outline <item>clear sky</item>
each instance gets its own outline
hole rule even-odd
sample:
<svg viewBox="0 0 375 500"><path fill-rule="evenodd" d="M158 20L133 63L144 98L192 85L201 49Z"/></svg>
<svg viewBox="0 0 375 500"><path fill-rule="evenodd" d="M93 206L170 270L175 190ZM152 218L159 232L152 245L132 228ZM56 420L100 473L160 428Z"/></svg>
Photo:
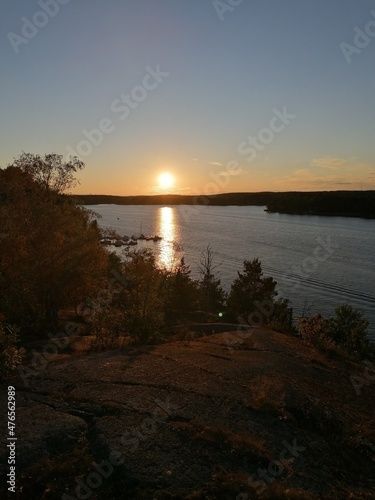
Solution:
<svg viewBox="0 0 375 500"><path fill-rule="evenodd" d="M72 154L80 155L86 166L75 192L102 194L150 194L158 192L202 193L273 190L375 189L375 183L375 0L94 0L0 0L0 54L1 130L0 166L4 168L22 152ZM163 181L156 180L162 172L174 177L163 176Z"/></svg>

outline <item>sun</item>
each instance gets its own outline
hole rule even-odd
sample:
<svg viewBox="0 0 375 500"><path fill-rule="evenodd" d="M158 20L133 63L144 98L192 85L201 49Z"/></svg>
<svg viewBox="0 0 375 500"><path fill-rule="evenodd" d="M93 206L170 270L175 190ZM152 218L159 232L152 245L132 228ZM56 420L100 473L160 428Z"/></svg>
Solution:
<svg viewBox="0 0 375 500"><path fill-rule="evenodd" d="M158 176L158 183L159 187L165 189L170 188L175 185L175 180L173 175L167 172L164 172Z"/></svg>

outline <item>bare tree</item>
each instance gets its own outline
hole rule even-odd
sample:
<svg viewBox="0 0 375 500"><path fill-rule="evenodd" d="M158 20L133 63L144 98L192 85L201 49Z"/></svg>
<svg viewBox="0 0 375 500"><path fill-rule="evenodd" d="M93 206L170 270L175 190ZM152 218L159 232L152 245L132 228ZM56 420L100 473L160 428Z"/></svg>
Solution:
<svg viewBox="0 0 375 500"><path fill-rule="evenodd" d="M46 190L50 190L61 194L70 189L76 186L79 182L74 176L76 172L84 168L84 163L77 158L70 156L69 161L64 161L62 155L54 154L47 154L43 157L29 153L24 152L8 167L18 167L24 172L30 174L34 181L43 186Z"/></svg>

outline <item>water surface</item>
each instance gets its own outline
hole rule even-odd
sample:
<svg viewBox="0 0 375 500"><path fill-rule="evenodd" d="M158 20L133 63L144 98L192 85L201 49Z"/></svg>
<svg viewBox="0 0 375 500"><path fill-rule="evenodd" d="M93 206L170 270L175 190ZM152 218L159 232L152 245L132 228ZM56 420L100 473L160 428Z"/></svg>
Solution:
<svg viewBox="0 0 375 500"><path fill-rule="evenodd" d="M270 214L264 211L264 207L247 207L141 206L99 205L90 207L103 217L98 221L101 226L115 228L121 235L158 234L164 238L160 243L149 242L140 244L155 249L159 264L170 268L174 261L184 255L187 263L191 266L193 276L197 276L197 265L202 251L210 244L215 253L223 286L228 289L245 259L260 258L265 275L272 275L277 282L280 295L290 299L294 308L295 315L300 314L304 307L309 307L312 312L318 311L325 315L331 315L336 307L346 302L363 311L370 322L370 335L375 340L375 265L374 261L375 233L375 221L355 218L287 215L281 214Z"/></svg>

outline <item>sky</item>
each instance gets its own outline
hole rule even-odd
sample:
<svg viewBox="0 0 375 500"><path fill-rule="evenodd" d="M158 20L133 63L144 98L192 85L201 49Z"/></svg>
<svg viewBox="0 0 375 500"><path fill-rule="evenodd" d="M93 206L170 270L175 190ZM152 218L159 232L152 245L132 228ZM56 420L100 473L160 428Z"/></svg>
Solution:
<svg viewBox="0 0 375 500"><path fill-rule="evenodd" d="M374 111L375 107L375 0L38 0L2 0L0 7L0 138L0 167L5 168L24 151L36 154L58 153L68 160L70 154L78 156L86 164L75 193L127 195L164 193L195 194L213 194L219 192L364 189L375 189Z"/></svg>

